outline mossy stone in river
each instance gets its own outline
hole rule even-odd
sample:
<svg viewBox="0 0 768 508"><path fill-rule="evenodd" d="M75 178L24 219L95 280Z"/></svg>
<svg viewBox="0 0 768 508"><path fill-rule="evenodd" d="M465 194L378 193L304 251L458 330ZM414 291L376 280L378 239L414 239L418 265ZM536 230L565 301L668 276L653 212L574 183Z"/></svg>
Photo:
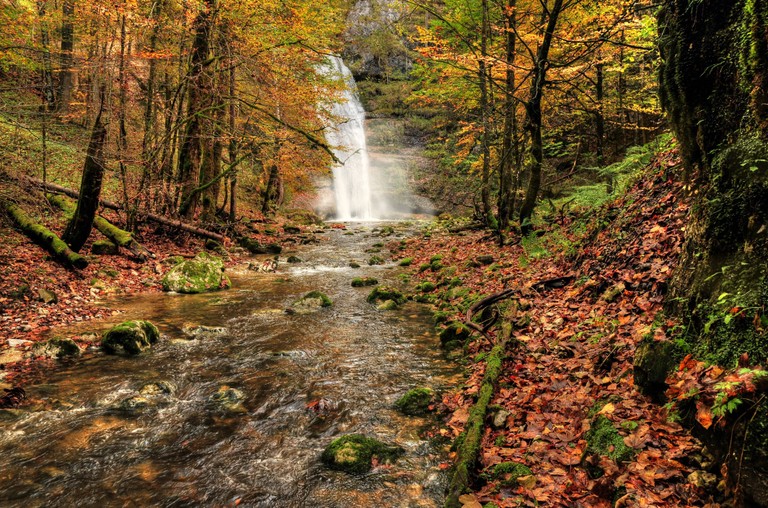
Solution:
<svg viewBox="0 0 768 508"><path fill-rule="evenodd" d="M242 403L245 399L244 393L239 390L223 384L209 399L209 403L216 409L229 413L236 414L247 413L247 410Z"/></svg>
<svg viewBox="0 0 768 508"><path fill-rule="evenodd" d="M395 310L399 308L398 304L393 300L385 300L385 301L379 304L376 308L381 311L388 311Z"/></svg>
<svg viewBox="0 0 768 508"><path fill-rule="evenodd" d="M396 305L401 305L405 303L406 299L402 292L391 286L380 286L373 289L372 292L368 295L367 300L370 303L374 303L378 301L385 302L388 300L394 301Z"/></svg>
<svg viewBox="0 0 768 508"><path fill-rule="evenodd" d="M359 277L355 277L351 283L352 287L359 287L374 286L379 283L377 279L370 277L365 277L363 278Z"/></svg>
<svg viewBox="0 0 768 508"><path fill-rule="evenodd" d="M375 456L379 463L392 463L404 453L403 449L398 446L390 445L366 436L355 434L349 434L336 439L330 443L321 456L322 462L332 469L359 474L368 472L372 466L372 461Z"/></svg>
<svg viewBox="0 0 768 508"><path fill-rule="evenodd" d="M148 348L154 343L158 341L160 335L157 327L148 321L127 321L116 326L105 333L102 340L102 348L106 353L113 354L120 353L137 355Z"/></svg>
<svg viewBox="0 0 768 508"><path fill-rule="evenodd" d="M290 310L295 313L302 314L316 311L333 305L332 300L325 294L319 291L311 291L299 299L294 302Z"/></svg>
<svg viewBox="0 0 768 508"><path fill-rule="evenodd" d="M72 339L59 337L54 337L44 342L35 344L33 347L33 354L41 356L46 356L50 358L61 358L79 356L82 352L80 348Z"/></svg>
<svg viewBox="0 0 768 508"><path fill-rule="evenodd" d="M220 258L201 251L194 259L184 261L174 266L164 277L161 282L164 290L182 293L192 294L228 288L231 284L228 278L223 274L224 266L223 262Z"/></svg>
<svg viewBox="0 0 768 508"><path fill-rule="evenodd" d="M432 402L435 393L430 388L420 387L409 390L395 402L395 408L406 415L413 416L419 416L429 413L429 407Z"/></svg>

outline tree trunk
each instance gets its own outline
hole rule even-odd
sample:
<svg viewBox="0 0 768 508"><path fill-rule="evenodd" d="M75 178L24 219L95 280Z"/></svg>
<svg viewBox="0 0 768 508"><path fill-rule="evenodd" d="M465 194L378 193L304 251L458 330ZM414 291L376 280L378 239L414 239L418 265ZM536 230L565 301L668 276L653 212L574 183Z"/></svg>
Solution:
<svg viewBox="0 0 768 508"><path fill-rule="evenodd" d="M82 175L80 190L76 210L64 233L62 238L75 252L79 252L89 237L99 203L104 171L104 158L103 154L107 131L106 126L102 119L104 107L104 92L102 88L101 97L101 105L92 130Z"/></svg>
<svg viewBox="0 0 768 508"><path fill-rule="evenodd" d="M61 67L60 73L57 112L62 113L67 113L72 98L73 84L73 75L74 71L73 66L74 61L73 57L74 43L74 25L73 21L74 11L74 0L64 0L62 4L61 49L60 63Z"/></svg>
<svg viewBox="0 0 768 508"><path fill-rule="evenodd" d="M486 61L487 53L489 29L488 24L488 7L487 0L482 0L482 17L480 59L478 63L478 74L480 90L480 108L482 132L482 146L481 195L483 215L488 226L492 227L494 222L490 196L490 160L491 154L490 150L491 136L490 113L489 84L489 76L488 65Z"/></svg>
<svg viewBox="0 0 768 508"><path fill-rule="evenodd" d="M531 154L530 177L520 215L521 227L524 233L529 232L531 228L530 221L540 190L543 159L542 122L542 97L546 82L546 76L549 65L549 53L559 17L563 7L563 0L556 0L548 14L546 27L541 44L538 49L531 80L530 96L525 105L526 113L526 128L530 131L531 141L530 156Z"/></svg>
<svg viewBox="0 0 768 508"><path fill-rule="evenodd" d="M55 107L56 101L55 90L53 80L53 71L50 50L50 38L49 27L47 19L47 0L38 1L38 16L40 20L40 39L43 63L42 68L42 94L45 107L44 115Z"/></svg>
<svg viewBox="0 0 768 508"><path fill-rule="evenodd" d="M238 141L235 136L235 131L237 115L237 107L235 98L236 92L236 72L234 63L230 58L229 93L230 98L229 109L229 117L230 139L228 151L231 169L230 179L229 204L229 220L232 224L236 221L237 203L237 169L239 153Z"/></svg>
<svg viewBox="0 0 768 508"><path fill-rule="evenodd" d="M190 67L188 75L188 89L186 127L179 153L179 167L178 176L181 189L181 203L185 205L179 208L179 214L186 217L194 215L198 201L197 196L189 199L199 180L203 153L202 124L206 100L211 92L207 88L206 68L210 51L215 0L206 0L205 4L195 20L196 27L192 50Z"/></svg>
<svg viewBox="0 0 768 508"><path fill-rule="evenodd" d="M67 244L52 232L40 224L36 222L30 217L18 206L9 202L4 202L3 206L14 221L25 234L39 245L46 249L57 259L67 266L82 269L88 266L87 259L70 249Z"/></svg>
<svg viewBox="0 0 768 508"><path fill-rule="evenodd" d="M517 125L515 87L516 36L514 31L516 24L516 0L507 0L505 16L506 40L506 52L505 61L506 67L505 82L504 120L502 147L502 154L499 171L498 219L500 232L506 230L509 226L509 221L512 215L514 206L513 189L513 168L516 168L519 161L517 135Z"/></svg>

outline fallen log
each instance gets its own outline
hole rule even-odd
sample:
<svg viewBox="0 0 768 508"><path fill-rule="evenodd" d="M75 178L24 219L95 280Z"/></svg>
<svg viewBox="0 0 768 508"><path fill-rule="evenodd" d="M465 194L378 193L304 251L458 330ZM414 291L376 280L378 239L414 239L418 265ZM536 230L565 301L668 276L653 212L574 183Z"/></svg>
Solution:
<svg viewBox="0 0 768 508"><path fill-rule="evenodd" d="M481 334L490 341L493 342L491 338L488 334L488 330L494 325L498 318L498 315L494 316L494 319L482 326L474 322L474 316L488 307L506 299L519 295L519 291L515 289L508 289L484 298L471 306L467 311L465 321L465 325Z"/></svg>
<svg viewBox="0 0 768 508"><path fill-rule="evenodd" d="M130 251L134 256L143 261L149 256L154 257L151 252L136 241L131 233L120 228L114 225L101 216L97 215L94 220L94 227L99 231L116 245ZM49 202L63 211L70 220L75 210L75 205L62 196L54 195L47 196Z"/></svg>
<svg viewBox="0 0 768 508"><path fill-rule="evenodd" d="M225 236L220 234L199 228L188 224L181 221L172 219L151 213L142 213L141 216L150 221L174 228L199 236L216 240L220 242L225 242ZM79 199L79 193L71 189L55 184L28 177L23 179L31 185L56 193L64 194L75 199ZM122 210L122 206L116 203L107 200L101 199L99 204L104 207L115 210Z"/></svg>
<svg viewBox="0 0 768 508"><path fill-rule="evenodd" d="M54 233L35 221L18 206L9 202L4 202L3 206L18 226L28 237L47 250L63 263L67 266L82 269L88 266L88 262L86 258L74 252Z"/></svg>

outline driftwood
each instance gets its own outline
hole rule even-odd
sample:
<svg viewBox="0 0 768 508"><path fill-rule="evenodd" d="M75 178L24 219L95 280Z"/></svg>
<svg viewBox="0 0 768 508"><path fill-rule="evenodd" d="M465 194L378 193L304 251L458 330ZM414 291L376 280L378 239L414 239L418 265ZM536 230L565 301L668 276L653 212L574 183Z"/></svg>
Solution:
<svg viewBox="0 0 768 508"><path fill-rule="evenodd" d="M102 217L97 215L94 219L94 226L112 242L119 247L129 250L134 256L143 262L148 256L155 257L148 250L136 241L131 233L120 228L114 225ZM62 210L70 220L75 210L75 205L65 198L57 195L48 195L48 201Z"/></svg>
<svg viewBox="0 0 768 508"><path fill-rule="evenodd" d="M82 269L88 266L88 262L86 258L71 250L67 244L63 241L54 233L40 224L36 222L18 206L9 202L4 202L3 206L19 227L25 234L39 245L47 250L57 259L67 266Z"/></svg>
<svg viewBox="0 0 768 508"><path fill-rule="evenodd" d="M170 219L166 217L151 213L142 213L143 217L150 221L174 228L199 236L216 240L223 243L226 239L223 235L196 227L175 219ZM46 182L36 179L27 177L23 180L32 185L47 190L51 192L63 194L78 200L79 193L71 189L55 184ZM101 199L99 204L104 207L115 210L122 210L122 207L118 204L107 200Z"/></svg>
<svg viewBox="0 0 768 508"><path fill-rule="evenodd" d="M518 289L508 289L489 296L473 304L467 311L465 321L466 326L480 333L489 340L488 331L495 323L499 315L495 315L491 322L481 326L473 321L475 315L487 308L499 302L513 297L519 294Z"/></svg>

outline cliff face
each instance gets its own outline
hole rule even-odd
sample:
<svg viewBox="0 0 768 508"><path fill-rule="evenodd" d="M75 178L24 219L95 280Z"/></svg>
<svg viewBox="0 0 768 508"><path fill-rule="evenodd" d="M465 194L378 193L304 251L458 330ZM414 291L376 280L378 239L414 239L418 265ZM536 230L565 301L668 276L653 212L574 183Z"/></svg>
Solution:
<svg viewBox="0 0 768 508"><path fill-rule="evenodd" d="M768 0L666 0L659 14L660 47L663 63L660 70L660 90L662 102L678 139L694 199L683 255L671 287L670 309L682 317L695 352L706 361L732 368L741 354L746 353L753 364L768 364L768 271L766 267L768 249ZM768 507L765 470L768 465L768 428L764 416L768 406L759 395L727 419L732 423L726 429L700 430L701 437L715 449L728 466L729 477L748 502Z"/></svg>
<svg viewBox="0 0 768 508"><path fill-rule="evenodd" d="M344 34L346 45L343 56L348 65L352 70L356 79L388 80L392 78L403 77L410 71L412 65L409 55L408 43L402 23L406 13L391 0L358 0L352 7L347 18L347 28Z"/></svg>

